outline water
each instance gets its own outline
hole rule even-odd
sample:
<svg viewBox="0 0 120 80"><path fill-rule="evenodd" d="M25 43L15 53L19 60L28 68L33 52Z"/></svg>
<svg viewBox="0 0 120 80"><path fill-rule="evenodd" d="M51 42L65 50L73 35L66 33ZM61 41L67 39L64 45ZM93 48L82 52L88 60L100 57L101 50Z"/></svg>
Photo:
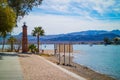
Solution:
<svg viewBox="0 0 120 80"><path fill-rule="evenodd" d="M41 47L39 48L46 50L54 50L54 45L52 44L44 44L39 46Z"/></svg>
<svg viewBox="0 0 120 80"><path fill-rule="evenodd" d="M4 49L10 49L10 45L4 45ZM2 45L0 45L0 49L2 49Z"/></svg>
<svg viewBox="0 0 120 80"><path fill-rule="evenodd" d="M81 64L90 68L96 71L101 73L106 74L109 76L116 78L118 80L120 80L120 45L110 45L106 46L102 45L93 45L92 47L88 45L74 45L74 49L76 50L80 50L80 53L76 54L74 54L74 59L73 61L79 64Z"/></svg>

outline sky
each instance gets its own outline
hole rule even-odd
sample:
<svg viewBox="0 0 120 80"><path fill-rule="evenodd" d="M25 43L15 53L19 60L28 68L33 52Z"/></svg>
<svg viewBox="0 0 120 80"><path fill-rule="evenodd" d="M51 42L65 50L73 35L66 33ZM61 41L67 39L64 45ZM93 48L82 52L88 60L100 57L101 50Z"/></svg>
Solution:
<svg viewBox="0 0 120 80"><path fill-rule="evenodd" d="M47 35L62 34L74 32L77 32L89 30L106 30L111 31L109 30L119 29L120 31L120 0L43 0L42 4L40 6L36 7L34 7L32 11L29 14L19 21L18 22L18 27L13 30L13 34L20 34L18 33L22 32L22 26L25 21L28 28L28 34L32 34L31 33L34 28L35 27L40 26L45 30L45 34Z"/></svg>

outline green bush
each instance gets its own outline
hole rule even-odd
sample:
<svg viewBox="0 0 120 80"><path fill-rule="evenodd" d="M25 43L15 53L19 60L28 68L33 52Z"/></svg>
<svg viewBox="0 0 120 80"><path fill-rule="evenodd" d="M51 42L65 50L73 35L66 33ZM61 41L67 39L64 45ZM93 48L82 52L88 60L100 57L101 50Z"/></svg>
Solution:
<svg viewBox="0 0 120 80"><path fill-rule="evenodd" d="M34 44L30 44L32 45L29 45L29 51L32 51L30 52L35 53L37 50L36 46Z"/></svg>

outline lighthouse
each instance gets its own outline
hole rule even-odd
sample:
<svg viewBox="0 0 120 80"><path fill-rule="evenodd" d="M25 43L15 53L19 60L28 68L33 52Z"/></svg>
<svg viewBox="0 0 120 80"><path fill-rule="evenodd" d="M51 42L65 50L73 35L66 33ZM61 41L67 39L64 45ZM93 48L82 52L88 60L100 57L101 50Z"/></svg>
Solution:
<svg viewBox="0 0 120 80"><path fill-rule="evenodd" d="M22 37L22 53L27 53L28 51L28 44L27 31L27 27L25 21L22 27L23 32Z"/></svg>

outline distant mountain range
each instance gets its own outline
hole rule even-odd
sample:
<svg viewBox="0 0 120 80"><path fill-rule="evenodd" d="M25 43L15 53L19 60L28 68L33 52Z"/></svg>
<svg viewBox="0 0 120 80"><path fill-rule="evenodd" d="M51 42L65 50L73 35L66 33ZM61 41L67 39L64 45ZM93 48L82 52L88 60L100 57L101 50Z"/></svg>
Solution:
<svg viewBox="0 0 120 80"><path fill-rule="evenodd" d="M44 40L49 41L104 41L102 40L106 37L110 39L112 39L116 37L120 37L120 30L104 31L106 30L87 30L89 31L85 31L70 33L66 34L54 35L50 37L49 37L46 39ZM45 38L44 36L43 39Z"/></svg>
<svg viewBox="0 0 120 80"><path fill-rule="evenodd" d="M82 42L87 41L103 41L103 39L107 37L107 38L112 39L116 37L120 37L120 30L104 31L106 30L90 30L86 31L76 32L64 34L54 35L49 35L43 36L39 39L42 41L84 41ZM33 35L28 35L28 38L29 42L36 42L36 37L31 36ZM18 34L20 35L14 35L14 37L19 38L23 37L22 36L22 33Z"/></svg>

